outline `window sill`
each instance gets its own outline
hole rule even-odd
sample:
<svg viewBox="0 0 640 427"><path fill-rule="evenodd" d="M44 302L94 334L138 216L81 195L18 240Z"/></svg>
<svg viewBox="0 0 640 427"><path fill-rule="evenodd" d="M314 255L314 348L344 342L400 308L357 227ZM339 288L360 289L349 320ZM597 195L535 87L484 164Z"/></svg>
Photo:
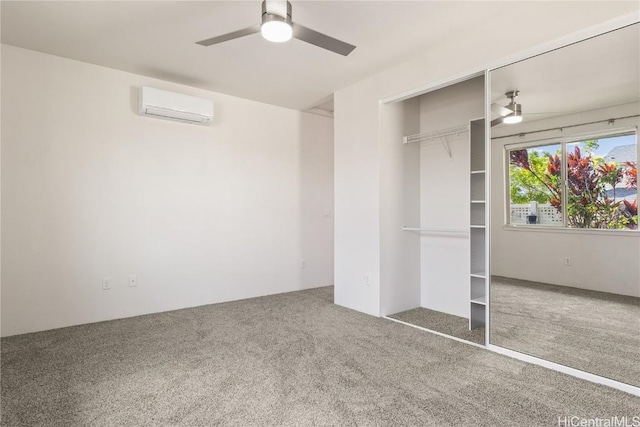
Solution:
<svg viewBox="0 0 640 427"><path fill-rule="evenodd" d="M503 226L503 230L507 231L528 232L536 232L568 234L593 235L599 235L629 237L640 237L640 230L619 230L597 229L590 229L570 228L554 226L534 225L516 225L508 224Z"/></svg>

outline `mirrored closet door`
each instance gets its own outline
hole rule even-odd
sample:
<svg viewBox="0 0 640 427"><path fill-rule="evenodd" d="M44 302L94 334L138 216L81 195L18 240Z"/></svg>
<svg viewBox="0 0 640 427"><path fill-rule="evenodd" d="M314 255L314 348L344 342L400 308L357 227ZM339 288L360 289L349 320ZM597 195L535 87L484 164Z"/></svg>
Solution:
<svg viewBox="0 0 640 427"><path fill-rule="evenodd" d="M640 387L640 235L638 230L637 135L640 116L640 24L636 24L490 71L491 120L491 219L490 344Z"/></svg>

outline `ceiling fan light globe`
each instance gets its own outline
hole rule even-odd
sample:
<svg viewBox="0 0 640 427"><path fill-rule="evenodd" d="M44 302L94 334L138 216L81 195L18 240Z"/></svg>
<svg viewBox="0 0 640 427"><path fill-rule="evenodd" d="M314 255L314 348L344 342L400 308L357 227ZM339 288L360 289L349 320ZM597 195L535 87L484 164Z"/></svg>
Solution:
<svg viewBox="0 0 640 427"><path fill-rule="evenodd" d="M292 37L293 31L291 26L287 22L274 20L275 21L271 21L265 22L261 25L261 33L264 38L269 41L279 43L289 41Z"/></svg>
<svg viewBox="0 0 640 427"><path fill-rule="evenodd" d="M523 119L522 114L522 109L521 104L516 103L512 101L512 102L508 104L505 108L513 112L509 114L503 118L503 122L507 124L514 124L522 122ZM515 91L515 96L517 96L517 91Z"/></svg>
<svg viewBox="0 0 640 427"><path fill-rule="evenodd" d="M523 119L521 115L513 113L503 118L503 122L507 124L516 124L522 122Z"/></svg>

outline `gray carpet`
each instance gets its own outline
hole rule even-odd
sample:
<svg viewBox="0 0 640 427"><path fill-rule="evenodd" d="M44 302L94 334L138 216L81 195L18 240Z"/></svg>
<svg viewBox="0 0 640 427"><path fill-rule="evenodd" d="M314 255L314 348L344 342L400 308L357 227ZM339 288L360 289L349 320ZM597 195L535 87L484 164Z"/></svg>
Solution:
<svg viewBox="0 0 640 427"><path fill-rule="evenodd" d="M398 313L388 316L405 322L468 341L484 345L485 343L485 327L477 328L473 330L469 330L469 319L420 307L414 309Z"/></svg>
<svg viewBox="0 0 640 427"><path fill-rule="evenodd" d="M491 298L490 341L494 344L640 387L640 298L636 298L573 288L504 278L493 276L491 283Z"/></svg>
<svg viewBox="0 0 640 427"><path fill-rule="evenodd" d="M376 318L331 304L333 288L322 288L36 333L2 339L1 380L2 424L8 426L204 426L223 425L246 426L364 425L477 426L556 426L558 416L576 416L588 418L638 415L640 398L380 318Z"/></svg>

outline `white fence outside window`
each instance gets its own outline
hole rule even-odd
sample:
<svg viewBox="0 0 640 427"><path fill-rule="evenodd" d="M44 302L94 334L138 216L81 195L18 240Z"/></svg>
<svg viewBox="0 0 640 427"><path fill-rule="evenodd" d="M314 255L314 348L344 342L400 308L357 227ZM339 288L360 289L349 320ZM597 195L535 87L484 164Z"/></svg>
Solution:
<svg viewBox="0 0 640 427"><path fill-rule="evenodd" d="M537 211L538 215L536 219L536 224L547 225L554 225L563 226L563 220L562 215L556 208L549 204L537 204ZM527 217L531 210L530 204L510 204L511 220L510 224L527 224Z"/></svg>

